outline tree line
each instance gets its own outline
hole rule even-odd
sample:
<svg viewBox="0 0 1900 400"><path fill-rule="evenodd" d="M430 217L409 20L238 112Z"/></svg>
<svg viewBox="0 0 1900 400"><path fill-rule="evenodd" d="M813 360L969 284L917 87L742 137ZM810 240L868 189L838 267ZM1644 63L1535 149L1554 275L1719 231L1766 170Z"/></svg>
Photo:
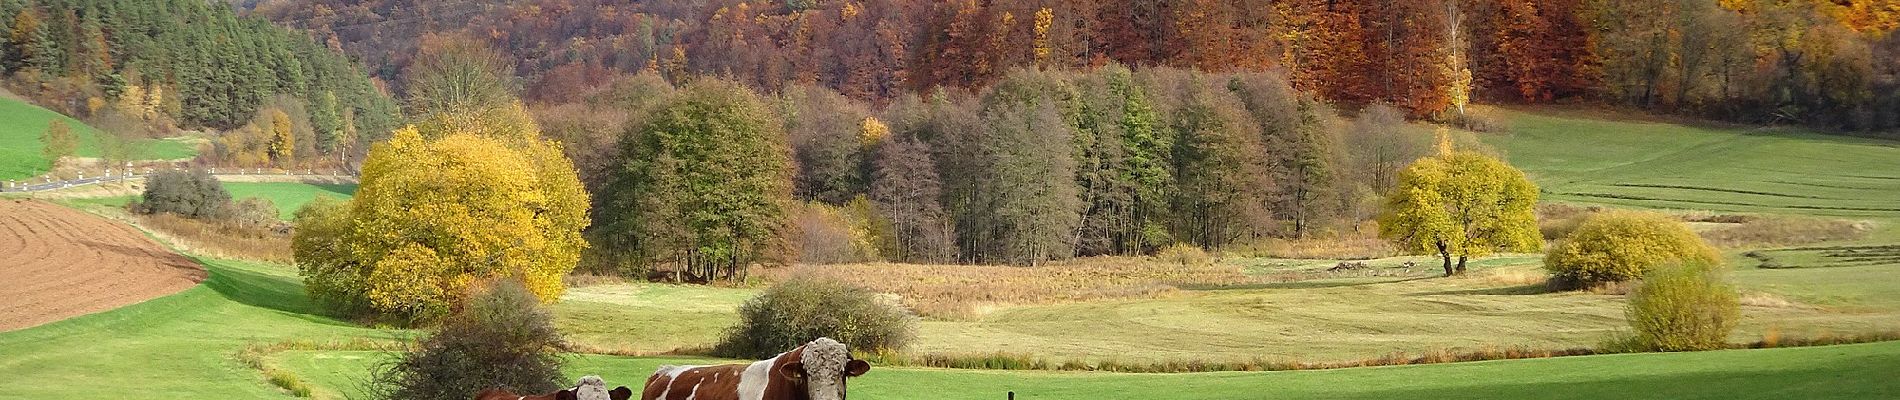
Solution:
<svg viewBox="0 0 1900 400"><path fill-rule="evenodd" d="M1297 87L1350 110L1377 103L1396 105L1412 117L1454 118L1467 101L1529 103L1586 100L1745 122L1789 123L1870 132L1900 127L1900 40L1889 33L1900 24L1900 2L1881 0L1847 2L1812 0L1460 0L1381 2L1365 0L1248 0L1140 1L1058 0L1023 2L891 0L857 1L682 1L532 0L498 5L475 1L278 1L257 1L249 12L304 29L361 57L377 75L395 82L428 32L463 33L485 38L515 60L530 100L564 103L582 88L607 82L609 73L656 72L670 79L692 74L725 75L769 93L801 85L826 86L850 98L884 104L910 93L944 87L983 88L1002 80L1011 69L1090 69L1113 63L1139 67L1172 67L1217 72L1280 70Z"/></svg>
<svg viewBox="0 0 1900 400"><path fill-rule="evenodd" d="M239 17L227 4L187 0L0 0L0 66L10 90L61 112L87 120L116 134L171 133L172 128L233 130L248 126L253 130L217 140L214 153L250 166L345 153L389 132L396 117L395 105L378 85L338 51L296 31L279 28L262 19Z"/></svg>
<svg viewBox="0 0 1900 400"><path fill-rule="evenodd" d="M813 84L763 94L724 79L701 76L678 88L654 74L639 75L583 94L576 104L534 107L550 138L564 142L594 200L591 263L638 271L665 265L691 266L696 278L739 276L747 265L801 261L1035 264L1081 256L1147 254L1178 242L1216 250L1265 238L1317 237L1353 231L1377 213L1382 194L1398 184L1391 177L1412 160L1430 153L1431 133L1404 123L1402 110L1380 104L1346 120L1325 101L1294 89L1289 80L1275 73L1209 73L1169 68L1134 70L1114 65L1089 72L1058 72L1018 69L988 88L902 96L879 108Z"/></svg>

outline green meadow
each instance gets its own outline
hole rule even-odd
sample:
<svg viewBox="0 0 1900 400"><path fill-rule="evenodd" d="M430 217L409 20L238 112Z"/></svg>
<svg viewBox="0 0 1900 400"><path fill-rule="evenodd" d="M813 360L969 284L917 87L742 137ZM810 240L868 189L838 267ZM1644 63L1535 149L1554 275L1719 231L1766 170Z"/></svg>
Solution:
<svg viewBox="0 0 1900 400"><path fill-rule="evenodd" d="M15 99L0 97L0 124L0 180L11 180L27 178L43 174L51 168L53 161L40 154L45 145L39 138L54 119L64 120L81 139L76 154L81 157L97 157L100 153L99 137L103 132L70 117ZM181 140L148 140L140 140L133 145L135 159L152 159L165 160L189 158L196 154L196 147Z"/></svg>
<svg viewBox="0 0 1900 400"><path fill-rule="evenodd" d="M282 219L289 220L296 210L320 196L341 200L347 199L354 195L357 185L350 184L280 182L226 182L222 184L234 199L257 198L268 200L280 210Z"/></svg>

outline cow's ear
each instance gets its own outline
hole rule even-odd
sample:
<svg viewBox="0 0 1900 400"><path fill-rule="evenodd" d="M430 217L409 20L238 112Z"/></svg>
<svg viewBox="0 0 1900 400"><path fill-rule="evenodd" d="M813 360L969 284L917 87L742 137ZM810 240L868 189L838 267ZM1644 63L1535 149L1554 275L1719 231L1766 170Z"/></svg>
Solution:
<svg viewBox="0 0 1900 400"><path fill-rule="evenodd" d="M621 386L609 391L610 400L629 400L633 394L630 388L625 386Z"/></svg>
<svg viewBox="0 0 1900 400"><path fill-rule="evenodd" d="M554 399L559 400L578 400L577 394L572 390L568 389L564 389L555 393Z"/></svg>
<svg viewBox="0 0 1900 400"><path fill-rule="evenodd" d="M856 377L865 374L871 367L867 361L852 359L845 364L844 374L848 377Z"/></svg>
<svg viewBox="0 0 1900 400"><path fill-rule="evenodd" d="M792 380L801 380L805 379L805 372L802 363L798 362L783 364L779 369L780 374L785 377Z"/></svg>

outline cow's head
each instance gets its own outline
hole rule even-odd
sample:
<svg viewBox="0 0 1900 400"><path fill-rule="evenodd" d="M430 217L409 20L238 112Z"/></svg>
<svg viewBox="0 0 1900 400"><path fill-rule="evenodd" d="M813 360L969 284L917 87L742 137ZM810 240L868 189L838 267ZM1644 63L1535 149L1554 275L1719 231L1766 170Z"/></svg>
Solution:
<svg viewBox="0 0 1900 400"><path fill-rule="evenodd" d="M607 390L603 378L591 375L581 378L575 388L559 390L554 395L555 400L629 400L632 395L632 390L624 386L618 387L612 390Z"/></svg>
<svg viewBox="0 0 1900 400"><path fill-rule="evenodd" d="M795 386L804 388L811 400L844 400L846 396L846 379L862 375L869 370L870 366L866 361L852 359L845 345L829 338L820 338L805 345L798 361L782 364L778 372L785 378L793 382Z"/></svg>

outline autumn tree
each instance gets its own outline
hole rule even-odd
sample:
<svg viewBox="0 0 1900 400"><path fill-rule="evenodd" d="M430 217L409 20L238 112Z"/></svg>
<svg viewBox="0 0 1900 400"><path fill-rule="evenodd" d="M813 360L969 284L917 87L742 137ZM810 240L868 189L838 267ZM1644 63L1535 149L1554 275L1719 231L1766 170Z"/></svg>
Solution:
<svg viewBox="0 0 1900 400"><path fill-rule="evenodd" d="M1243 239L1266 233L1270 228L1272 216L1267 207L1274 185L1267 170L1268 162L1264 157L1260 126L1252 120L1243 101L1218 82L1207 82L1208 77L1183 71L1153 71L1152 86L1164 103L1174 105L1164 112L1176 141L1171 157L1175 186L1169 209L1172 236L1176 241L1217 249Z"/></svg>
<svg viewBox="0 0 1900 400"><path fill-rule="evenodd" d="M1389 106L1376 104L1362 110L1342 134L1340 143L1343 150L1340 175L1342 180L1349 183L1350 199L1345 199L1353 210L1349 215L1353 221L1369 220L1376 215L1386 193L1390 193L1396 185L1396 178L1402 169L1417 159L1431 154L1432 140L1430 135L1409 129L1403 111Z"/></svg>
<svg viewBox="0 0 1900 400"><path fill-rule="evenodd" d="M502 107L513 101L514 66L510 60L474 38L450 35L430 35L422 39L421 52L405 71L405 89L408 111L412 114L423 115L442 112L481 112L493 107Z"/></svg>
<svg viewBox="0 0 1900 400"><path fill-rule="evenodd" d="M690 83L655 109L644 125L622 142L616 177L602 196L605 209L599 217L605 243L625 261L642 267L675 266L693 278L741 280L753 264L787 262L792 166L780 123L769 115L767 106L750 91L734 83L704 78Z"/></svg>
<svg viewBox="0 0 1900 400"><path fill-rule="evenodd" d="M42 146L41 155L45 158L55 162L64 157L75 155L78 145L78 138L64 119L56 118L50 122L48 127L39 137Z"/></svg>
<svg viewBox="0 0 1900 400"><path fill-rule="evenodd" d="M282 110L272 109L266 113L268 120L267 134L269 138L269 151L270 159L281 165L287 165L295 159L296 139L292 130L290 116Z"/></svg>
<svg viewBox="0 0 1900 400"><path fill-rule="evenodd" d="M1074 179L1073 136L1065 124L1054 93L1064 90L1061 81L1052 75L1018 69L984 94L980 125L972 140L973 168L951 185L970 188L949 194L958 226L957 235L964 253L971 261L1028 265L1074 257L1073 233L1079 223L1079 199Z"/></svg>
<svg viewBox="0 0 1900 400"><path fill-rule="evenodd" d="M784 117L786 134L793 150L797 168L793 191L800 199L820 201L837 206L865 192L866 153L872 143L867 143L864 124L869 115L868 111L841 95L826 89L802 85L786 89L777 105L778 113Z"/></svg>
<svg viewBox="0 0 1900 400"><path fill-rule="evenodd" d="M1395 189L1387 195L1385 210L1378 218L1381 237L1390 240L1403 251L1415 254L1433 254L1441 257L1446 276L1464 273L1468 258L1485 256L1497 251L1536 252L1542 245L1533 208L1537 199L1537 188L1518 170L1495 158L1478 153L1452 149L1448 136L1441 132L1440 154L1418 160L1400 173Z"/></svg>
<svg viewBox="0 0 1900 400"><path fill-rule="evenodd" d="M926 144L912 137L895 137L878 147L872 171L870 199L892 225L894 243L886 257L895 261L919 263L939 263L952 261L956 253L954 234L949 218L940 203L941 182Z"/></svg>
<svg viewBox="0 0 1900 400"><path fill-rule="evenodd" d="M498 137L463 131L440 132L428 139L415 127L398 130L390 140L373 148L365 161L361 186L344 213L335 206L299 217L298 237L293 237L293 249L303 275L314 283L309 288L315 298L343 300L329 302L350 313L369 313L384 318L415 323L432 322L446 314L476 283L502 277L518 278L543 302L554 302L565 289L561 278L574 267L585 244L579 233L586 226L587 200L572 170L553 143L524 140L532 133Z"/></svg>

